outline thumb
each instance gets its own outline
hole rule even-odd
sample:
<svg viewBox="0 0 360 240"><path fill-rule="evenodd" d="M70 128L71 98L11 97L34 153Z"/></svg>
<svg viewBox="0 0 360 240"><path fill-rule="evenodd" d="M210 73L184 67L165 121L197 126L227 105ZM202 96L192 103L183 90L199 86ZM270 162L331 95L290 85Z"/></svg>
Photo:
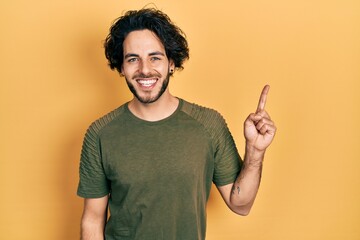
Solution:
<svg viewBox="0 0 360 240"><path fill-rule="evenodd" d="M258 114L252 113L246 118L246 119L244 123L245 126L251 126L256 125L256 124L260 119L261 121L262 116Z"/></svg>

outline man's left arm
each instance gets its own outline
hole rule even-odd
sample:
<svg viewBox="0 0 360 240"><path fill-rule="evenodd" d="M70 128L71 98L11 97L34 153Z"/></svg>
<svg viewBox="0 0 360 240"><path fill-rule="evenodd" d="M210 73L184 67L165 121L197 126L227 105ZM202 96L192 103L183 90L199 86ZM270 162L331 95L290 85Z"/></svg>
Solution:
<svg viewBox="0 0 360 240"><path fill-rule="evenodd" d="M269 87L267 84L262 91L257 109L255 113L250 114L244 123L244 134L246 141L246 146L244 159L241 171L234 183L228 184L223 186L219 186L218 189L229 208L236 213L242 215L248 215L256 197L260 183L263 163L266 148L271 144L276 132L276 128L268 113L265 110L265 105Z"/></svg>

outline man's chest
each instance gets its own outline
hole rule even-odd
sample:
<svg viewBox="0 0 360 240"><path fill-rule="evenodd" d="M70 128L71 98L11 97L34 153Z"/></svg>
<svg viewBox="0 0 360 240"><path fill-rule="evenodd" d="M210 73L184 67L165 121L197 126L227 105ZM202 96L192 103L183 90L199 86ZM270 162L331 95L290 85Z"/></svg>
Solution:
<svg viewBox="0 0 360 240"><path fill-rule="evenodd" d="M155 183L161 181L169 184L174 181L181 179L203 178L212 174L213 164L213 146L208 134L202 128L189 126L183 128L168 126L156 127L158 126L145 126L141 127L128 129L117 129L113 132L111 138L100 139L101 149L104 169L109 180L115 184L129 184L133 185Z"/></svg>

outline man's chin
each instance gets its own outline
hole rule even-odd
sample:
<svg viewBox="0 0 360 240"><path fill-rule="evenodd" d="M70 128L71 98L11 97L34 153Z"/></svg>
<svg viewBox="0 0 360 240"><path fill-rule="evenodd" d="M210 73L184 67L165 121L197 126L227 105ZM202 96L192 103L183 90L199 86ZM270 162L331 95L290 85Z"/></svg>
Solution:
<svg viewBox="0 0 360 240"><path fill-rule="evenodd" d="M149 97L145 97L135 96L138 101L143 104L150 104L156 102L160 97L161 96Z"/></svg>
<svg viewBox="0 0 360 240"><path fill-rule="evenodd" d="M127 81L128 86L130 90L133 94L137 100L139 102L143 104L150 104L155 102L159 100L162 96L166 90L168 86L169 82L169 74L163 83L160 90L158 90L157 95L154 96L153 94L151 97L151 93L147 94L149 95L141 96L138 91L136 91L135 87ZM156 92L154 88L152 93Z"/></svg>

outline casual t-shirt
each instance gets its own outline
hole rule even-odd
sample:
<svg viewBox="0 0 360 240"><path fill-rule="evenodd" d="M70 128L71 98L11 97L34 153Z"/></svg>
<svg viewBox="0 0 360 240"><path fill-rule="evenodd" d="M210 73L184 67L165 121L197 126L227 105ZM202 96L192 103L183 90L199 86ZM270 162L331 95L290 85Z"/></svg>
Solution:
<svg viewBox="0 0 360 240"><path fill-rule="evenodd" d="M179 99L179 105L176 111L170 116L160 121L150 122L138 118L129 111L127 103L96 121L89 127L84 140L80 164L80 180L78 188L78 195L85 198L98 198L109 194L109 205L110 215L105 230L106 240L119 239L162 240L186 240L205 239L206 225L206 205L209 195L212 182L219 186L233 183L239 173L242 162L238 153L233 139L222 116L216 111Z"/></svg>

